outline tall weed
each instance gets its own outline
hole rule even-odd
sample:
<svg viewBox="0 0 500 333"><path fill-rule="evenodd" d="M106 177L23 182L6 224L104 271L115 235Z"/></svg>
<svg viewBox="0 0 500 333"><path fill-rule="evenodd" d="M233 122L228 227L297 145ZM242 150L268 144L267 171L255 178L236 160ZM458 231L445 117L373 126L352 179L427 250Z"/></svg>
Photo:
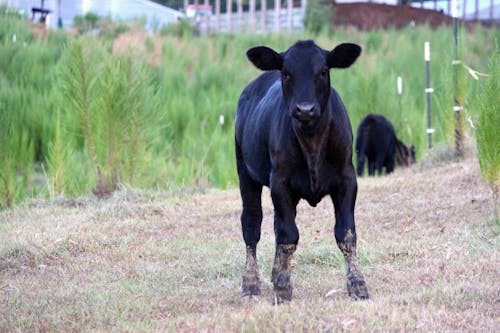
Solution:
<svg viewBox="0 0 500 333"><path fill-rule="evenodd" d="M495 213L498 221L499 215L500 175L500 137L499 133L500 119L500 49L498 49L491 58L489 76L483 90L479 96L478 100L479 108L476 131L476 138L478 150L479 163L483 177L491 188L495 199Z"/></svg>
<svg viewBox="0 0 500 333"><path fill-rule="evenodd" d="M61 59L58 88L61 93L60 102L60 109L65 109L63 117L65 125L69 130L64 133L66 140L55 139L55 147L48 165L58 166L75 165L58 161L69 156L63 152L74 150L83 152L82 158L88 157L87 161L81 161L91 172L86 175L86 188L91 188L97 196L106 196L123 184L127 184L139 186L158 182L157 178L146 175L156 173L150 169L152 156L158 154L158 159L165 161L167 150L156 143L156 139L161 136L166 124L157 100L155 84L151 80L150 68L129 58L110 54L106 47L99 45L94 38L85 38L72 41ZM53 183L58 184L56 170L50 170L54 178ZM67 169L66 173L71 174L79 170ZM72 142L72 147L66 147L68 142Z"/></svg>
<svg viewBox="0 0 500 333"><path fill-rule="evenodd" d="M23 91L10 87L4 82L0 81L0 208L9 207L23 198L31 178L34 156L33 141L29 134L27 116L25 112L19 108L19 101L26 97Z"/></svg>

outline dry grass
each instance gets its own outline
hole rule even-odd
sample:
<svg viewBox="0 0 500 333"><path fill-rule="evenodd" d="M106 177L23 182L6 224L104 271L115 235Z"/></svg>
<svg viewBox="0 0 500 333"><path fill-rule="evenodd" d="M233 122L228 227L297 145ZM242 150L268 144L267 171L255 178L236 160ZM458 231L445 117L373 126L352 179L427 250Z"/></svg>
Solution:
<svg viewBox="0 0 500 333"><path fill-rule="evenodd" d="M166 39L158 35L149 34L142 29L135 28L130 32L122 34L113 41L113 52L120 54L132 54L140 58L145 58L151 66L158 66L161 64L162 52L162 45ZM146 41L150 42L150 48L147 47Z"/></svg>
<svg viewBox="0 0 500 333"><path fill-rule="evenodd" d="M500 331L499 222L492 219L492 196L481 180L477 160L470 159L464 162L439 165L426 170L419 167L397 171L392 176L359 180L359 191L356 213L361 263L372 297L369 302L354 302L346 296L345 267L333 239L333 210L330 200L326 199L315 209L300 203L298 220L301 238L294 260L294 300L290 305L272 306L272 287L269 279L273 254L272 207L266 191L264 194L264 210L263 235L257 251L263 285L263 296L249 300L239 297L245 251L239 225L240 203L238 190L222 191L210 190L205 193L141 193L124 190L105 202L87 198L46 202L36 201L0 213L0 331L248 331Z"/></svg>

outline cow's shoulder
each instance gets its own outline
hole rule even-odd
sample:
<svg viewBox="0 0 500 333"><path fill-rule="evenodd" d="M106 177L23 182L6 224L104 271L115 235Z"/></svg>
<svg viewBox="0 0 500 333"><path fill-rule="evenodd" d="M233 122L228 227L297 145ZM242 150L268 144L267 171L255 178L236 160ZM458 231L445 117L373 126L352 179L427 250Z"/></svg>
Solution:
<svg viewBox="0 0 500 333"><path fill-rule="evenodd" d="M330 120L332 124L331 129L333 131L344 135L352 139L352 129L345 104L338 93L335 88L332 87L330 92L329 109L331 113L331 117Z"/></svg>
<svg viewBox="0 0 500 333"><path fill-rule="evenodd" d="M279 80L280 76L279 71L268 71L270 72L265 72L259 76L248 85L243 91L242 96L244 95L248 98L260 98L266 94L270 87L272 87L275 82Z"/></svg>

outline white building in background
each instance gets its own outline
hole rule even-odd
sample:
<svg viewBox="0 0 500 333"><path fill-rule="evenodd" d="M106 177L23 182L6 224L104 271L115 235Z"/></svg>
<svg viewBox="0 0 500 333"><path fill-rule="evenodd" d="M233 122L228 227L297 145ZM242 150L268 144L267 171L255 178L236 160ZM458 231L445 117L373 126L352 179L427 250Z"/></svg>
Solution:
<svg viewBox="0 0 500 333"><path fill-rule="evenodd" d="M186 16L190 18L194 18L197 14L198 15L202 17L206 15L208 16L212 16L213 14L213 6L211 5L207 5L201 4L197 5L191 4L186 6Z"/></svg>
<svg viewBox="0 0 500 333"><path fill-rule="evenodd" d="M58 0L44 0L43 3L43 8L51 11L48 17L49 26L56 29L60 15L64 29L73 25L73 18L78 15L82 16L89 12L94 13L101 17L110 17L115 20L121 20L144 19L148 27L167 25L175 22L186 15L182 12L160 5L151 1L143 0L60 0L60 14L58 7ZM32 18L32 8L41 8L42 0L0 0L0 4L6 4L9 6L19 8L27 17Z"/></svg>

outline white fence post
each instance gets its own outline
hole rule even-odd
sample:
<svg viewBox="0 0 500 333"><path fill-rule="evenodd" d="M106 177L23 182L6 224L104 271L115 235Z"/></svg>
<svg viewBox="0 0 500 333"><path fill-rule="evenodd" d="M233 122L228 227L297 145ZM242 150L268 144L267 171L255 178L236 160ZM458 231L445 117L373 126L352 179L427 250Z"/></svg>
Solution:
<svg viewBox="0 0 500 333"><path fill-rule="evenodd" d="M426 66L426 86L425 93L426 91L427 113L427 127L428 141L428 145L429 151L432 147L432 135L434 131L431 124L431 103L430 96L434 89L430 87L430 43L425 41L424 48L424 58Z"/></svg>
<svg viewBox="0 0 500 333"><path fill-rule="evenodd" d="M280 0L275 0L275 32L278 33L280 32L281 20L281 15L280 11L281 7L281 4Z"/></svg>
<svg viewBox="0 0 500 333"><path fill-rule="evenodd" d="M229 34L232 30L232 0L227 0L226 3L226 19L227 31Z"/></svg>
<svg viewBox="0 0 500 333"><path fill-rule="evenodd" d="M293 0L287 0L287 22L288 30L291 31L292 31L293 27Z"/></svg>
<svg viewBox="0 0 500 333"><path fill-rule="evenodd" d="M244 22L243 21L243 2L242 0L238 0L237 5L237 13L238 19L237 30L241 31Z"/></svg>
<svg viewBox="0 0 500 333"><path fill-rule="evenodd" d="M253 33L255 33L256 23L255 13L256 7L256 0L249 0L249 6L250 24L250 31Z"/></svg>

